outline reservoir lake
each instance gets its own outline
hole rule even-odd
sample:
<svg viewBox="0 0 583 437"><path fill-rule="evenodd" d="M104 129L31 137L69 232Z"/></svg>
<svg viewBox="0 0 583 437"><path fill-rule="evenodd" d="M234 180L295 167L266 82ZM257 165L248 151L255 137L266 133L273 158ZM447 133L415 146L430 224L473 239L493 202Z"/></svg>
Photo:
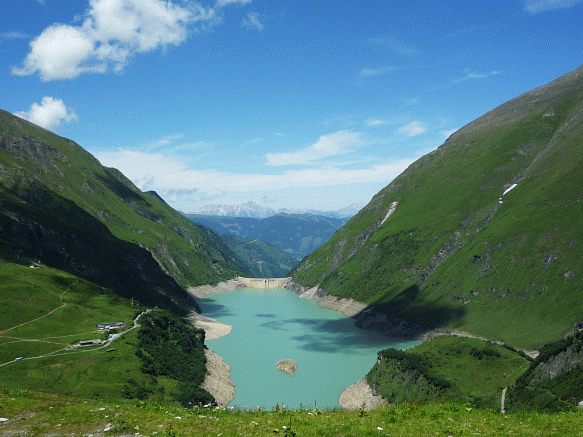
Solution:
<svg viewBox="0 0 583 437"><path fill-rule="evenodd" d="M236 384L234 400L228 405L240 408L261 408L271 410L278 403L292 409L313 408L316 401L318 409L340 408L338 400L344 388L350 386L366 375L376 362L378 351L389 347L405 349L415 346L418 342L397 340L374 331L361 329L354 326L354 321L338 312L318 307L316 301L302 298L287 289L255 289L245 288L198 299L203 314L233 327L231 333L224 337L206 341L207 346L222 357L231 368L231 380ZM283 359L293 359L297 364L298 368L294 376L276 370L276 363Z"/></svg>

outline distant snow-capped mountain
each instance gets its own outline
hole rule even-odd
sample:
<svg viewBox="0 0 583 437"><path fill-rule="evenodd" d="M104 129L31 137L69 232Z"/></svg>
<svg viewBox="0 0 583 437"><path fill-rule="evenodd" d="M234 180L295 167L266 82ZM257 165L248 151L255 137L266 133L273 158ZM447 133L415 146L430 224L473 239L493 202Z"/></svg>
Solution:
<svg viewBox="0 0 583 437"><path fill-rule="evenodd" d="M196 214L216 216L243 217L256 218L265 218L277 214L277 212L270 208L262 207L254 202L250 201L246 203L235 205L223 205L213 204L204 206L195 212Z"/></svg>
<svg viewBox="0 0 583 437"><path fill-rule="evenodd" d="M303 210L297 210L284 208L277 210L272 209L267 207L263 207L252 201L243 204L229 205L210 204L205 206L194 212L194 214L213 216L242 217L255 218L267 218L281 213L294 214L311 214L334 218L344 218L351 217L357 213L366 204L354 203L337 211Z"/></svg>

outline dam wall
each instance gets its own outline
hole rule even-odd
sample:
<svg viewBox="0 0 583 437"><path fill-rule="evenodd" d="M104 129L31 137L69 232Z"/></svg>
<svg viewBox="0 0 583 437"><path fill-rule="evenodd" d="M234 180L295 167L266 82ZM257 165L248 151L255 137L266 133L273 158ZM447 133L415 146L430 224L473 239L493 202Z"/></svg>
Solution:
<svg viewBox="0 0 583 437"><path fill-rule="evenodd" d="M290 277L278 278L252 278L238 277L237 279L242 283L244 287L253 288L264 289L283 288L291 279Z"/></svg>

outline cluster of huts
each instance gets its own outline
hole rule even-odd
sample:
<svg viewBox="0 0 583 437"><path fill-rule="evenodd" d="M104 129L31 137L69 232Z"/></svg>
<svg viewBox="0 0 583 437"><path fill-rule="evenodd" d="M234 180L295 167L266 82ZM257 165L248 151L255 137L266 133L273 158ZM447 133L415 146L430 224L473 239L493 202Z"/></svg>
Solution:
<svg viewBox="0 0 583 437"><path fill-rule="evenodd" d="M101 323L97 325L99 330L104 330L110 331L116 329L125 328L125 322L113 322L111 323ZM74 346L79 347L89 346L100 345L104 343L104 341L100 339L94 339L92 340L85 340L81 341Z"/></svg>

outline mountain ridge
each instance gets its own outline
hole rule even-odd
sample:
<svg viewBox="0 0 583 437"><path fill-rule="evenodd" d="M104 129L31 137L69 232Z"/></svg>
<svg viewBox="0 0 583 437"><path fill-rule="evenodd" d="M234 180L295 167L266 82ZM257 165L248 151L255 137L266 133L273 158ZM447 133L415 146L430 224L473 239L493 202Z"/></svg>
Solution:
<svg viewBox="0 0 583 437"><path fill-rule="evenodd" d="M244 264L220 239L213 231L190 222L156 196L142 192L118 170L101 166L99 161L73 141L59 136L5 111L0 111L0 236L2 249L0 254L20 263L31 260L67 271L117 291L121 295L144 299L152 303L156 298L167 299L164 307L182 311L197 306L185 291L184 287L227 279L240 273Z"/></svg>
<svg viewBox="0 0 583 437"><path fill-rule="evenodd" d="M363 301L377 312L386 315L385 326L406 322L423 330L442 327L466 330L485 337L530 347L555 339L567 330L582 315L572 307L580 294L576 285L581 283L580 228L576 224L581 212L581 138L583 127L583 66L555 81L524 94L494 109L451 135L443 145L413 163L319 249L305 259L291 274L295 281L307 286L317 286L334 295Z"/></svg>
<svg viewBox="0 0 583 437"><path fill-rule="evenodd" d="M192 213L185 213L185 215L201 215L210 216L233 217L264 219L279 214L290 214L294 215L305 214L318 215L326 217L342 219L350 217L357 213L365 204L354 203L336 211L323 211L311 209L305 210L295 210L286 208L282 208L275 210L267 207L263 207L252 201L242 204L209 204Z"/></svg>

